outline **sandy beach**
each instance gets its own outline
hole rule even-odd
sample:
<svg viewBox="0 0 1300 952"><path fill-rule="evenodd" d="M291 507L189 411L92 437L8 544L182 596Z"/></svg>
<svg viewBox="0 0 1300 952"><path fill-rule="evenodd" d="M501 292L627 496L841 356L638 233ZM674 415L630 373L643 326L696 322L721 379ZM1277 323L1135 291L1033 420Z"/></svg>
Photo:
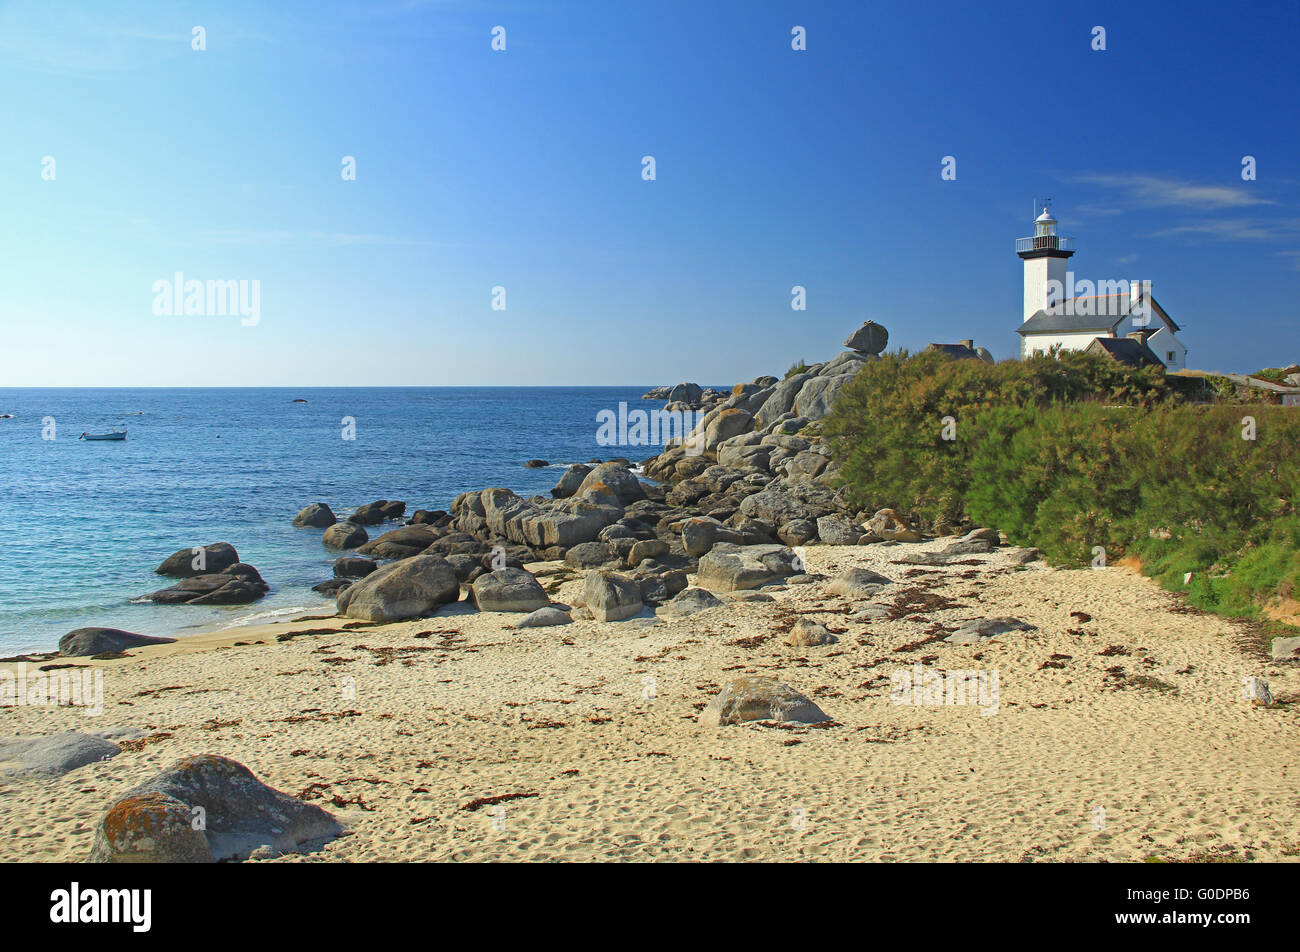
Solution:
<svg viewBox="0 0 1300 952"><path fill-rule="evenodd" d="M212 753L236 759L269 784L326 808L345 824L347 832L317 851L271 861L482 860L755 860L1140 861L1147 858L1294 861L1300 854L1296 773L1300 663L1268 661L1244 625L1194 611L1127 566L1094 571L1017 565L1005 549L938 568L896 564L901 554L937 550L951 539L913 545L812 546L806 550L808 582L764 587L771 600L737 600L684 618L656 617L512 630L518 615L477 611L463 602L417 621L371 626L336 617L222 631L132 651L127 659L74 662L104 667L104 711L25 706L3 709L4 735L135 728L144 733L115 757L51 778L0 779L0 857L7 861L78 861L89 853L97 821L113 798L184 755ZM815 727L762 724L701 727L699 712L729 679L747 674L775 677L812 698L835 722ZM997 672L997 712L975 706L895 704L890 679L912 667ZM941 639L961 619L1012 616L1037 627L971 646ZM854 601L824 593L829 578L852 566L875 569L895 582L871 599ZM558 602L580 602L583 573L545 563L529 565ZM837 644L795 649L781 640L799 616L819 620L839 636ZM1260 708L1241 699L1243 677L1266 677L1278 704ZM884 605L894 617L858 624L844 610Z"/></svg>

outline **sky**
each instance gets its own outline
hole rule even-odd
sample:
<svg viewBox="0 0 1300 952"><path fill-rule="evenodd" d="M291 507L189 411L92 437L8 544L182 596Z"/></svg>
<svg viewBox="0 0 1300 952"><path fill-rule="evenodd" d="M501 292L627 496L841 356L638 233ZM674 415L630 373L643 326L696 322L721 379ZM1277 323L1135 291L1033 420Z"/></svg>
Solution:
<svg viewBox="0 0 1300 952"><path fill-rule="evenodd" d="M1014 239L1031 234L1035 199L1051 198L1060 233L1077 239L1076 278L1152 280L1155 298L1181 326L1190 368L1244 372L1300 360L1300 3L898 3L659 0L654 3L433 0L354 2L90 3L0 2L0 386L373 386L729 384L835 356L848 334L869 318L889 328L891 349L971 338L1003 359L1018 353L1023 287ZM235 281L258 294L256 313L170 313L156 289L179 272L186 281ZM806 310L792 309L793 287L806 288ZM1255 179L1243 180L1243 157L1254 157ZM792 49L795 27L803 27L806 49Z"/></svg>

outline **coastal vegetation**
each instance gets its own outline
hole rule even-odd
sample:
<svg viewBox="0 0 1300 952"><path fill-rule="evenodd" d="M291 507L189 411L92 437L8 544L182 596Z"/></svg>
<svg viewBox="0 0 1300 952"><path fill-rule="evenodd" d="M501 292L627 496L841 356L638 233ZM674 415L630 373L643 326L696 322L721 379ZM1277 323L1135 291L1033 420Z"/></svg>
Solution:
<svg viewBox="0 0 1300 952"><path fill-rule="evenodd" d="M1165 376L1160 368L1132 369L1107 358L1077 352L995 364L896 352L866 366L842 392L825 424L845 491L858 506L895 508L936 529L974 524L996 526L1017 544L1037 546L1052 563L1095 566L1130 556L1168 589L1185 592L1194 606L1234 617L1267 618L1300 590L1300 414L1295 408L1237 401L1210 393L1211 403L1192 403L1184 380Z"/></svg>

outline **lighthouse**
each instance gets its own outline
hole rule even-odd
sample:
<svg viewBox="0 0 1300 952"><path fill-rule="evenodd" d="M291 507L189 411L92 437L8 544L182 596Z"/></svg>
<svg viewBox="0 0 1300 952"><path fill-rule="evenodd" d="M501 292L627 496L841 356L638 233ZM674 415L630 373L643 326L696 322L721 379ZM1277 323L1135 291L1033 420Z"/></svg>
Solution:
<svg viewBox="0 0 1300 952"><path fill-rule="evenodd" d="M1045 206L1034 222L1034 233L1032 237L1016 239L1016 251L1024 264L1024 321L1028 321L1034 314L1060 304L1061 290L1066 287L1067 260L1074 254L1073 239L1058 237L1056 229L1058 222ZM1056 299L1049 300L1051 282L1056 282Z"/></svg>

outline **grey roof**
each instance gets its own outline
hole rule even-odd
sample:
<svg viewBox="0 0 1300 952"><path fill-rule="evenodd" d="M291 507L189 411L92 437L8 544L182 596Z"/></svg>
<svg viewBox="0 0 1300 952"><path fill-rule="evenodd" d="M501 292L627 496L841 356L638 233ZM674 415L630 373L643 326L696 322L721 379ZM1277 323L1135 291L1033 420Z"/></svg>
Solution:
<svg viewBox="0 0 1300 952"><path fill-rule="evenodd" d="M1100 315L1096 314L1077 314L1071 309L1061 310L1058 306L1049 311L1039 310L1018 328L1018 333L1022 334L1052 332L1080 332L1097 330L1112 331L1128 313L1127 300L1125 300L1121 311L1117 313L1117 309L1112 305L1108 313Z"/></svg>
<svg viewBox="0 0 1300 952"><path fill-rule="evenodd" d="M932 343L927 346L926 351L937 351L942 353L950 359L981 359L979 354L973 349L961 344L942 344Z"/></svg>
<svg viewBox="0 0 1300 952"><path fill-rule="evenodd" d="M1118 362L1131 367L1140 367L1150 365L1165 366L1146 343L1132 338L1095 338L1084 350L1091 351L1098 349L1105 352Z"/></svg>

